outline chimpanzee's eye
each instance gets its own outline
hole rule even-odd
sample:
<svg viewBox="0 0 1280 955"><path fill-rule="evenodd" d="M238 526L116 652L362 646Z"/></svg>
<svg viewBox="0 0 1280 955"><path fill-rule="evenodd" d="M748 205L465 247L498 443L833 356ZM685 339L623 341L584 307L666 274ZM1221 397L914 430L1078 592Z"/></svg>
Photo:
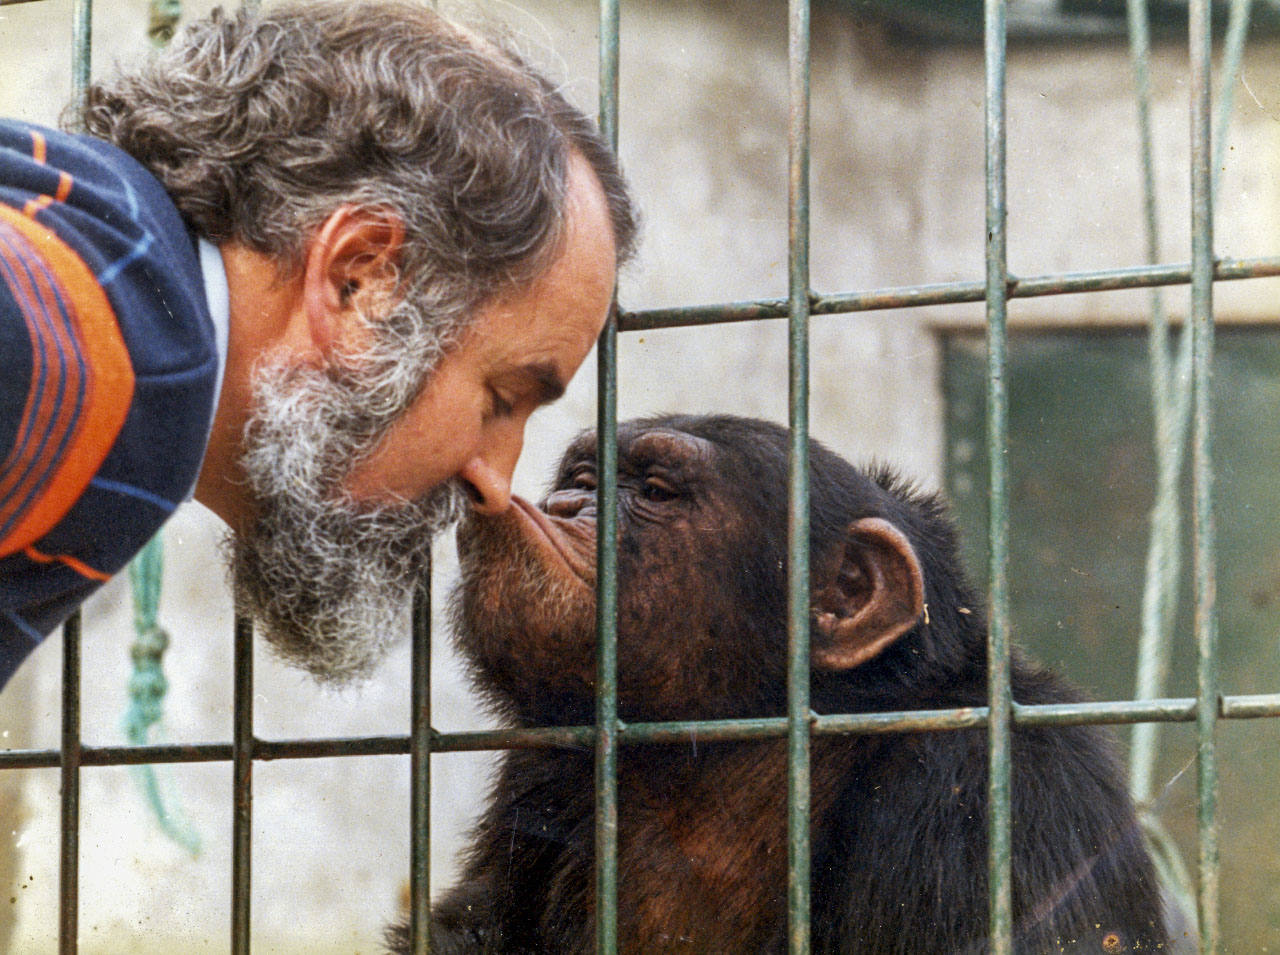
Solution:
<svg viewBox="0 0 1280 955"><path fill-rule="evenodd" d="M666 481L661 478L650 476L646 478L642 490L642 495L646 500L658 503L669 501L679 496L675 488Z"/></svg>
<svg viewBox="0 0 1280 955"><path fill-rule="evenodd" d="M569 473L567 484L570 489L594 492L598 486L593 468L585 465L577 467Z"/></svg>

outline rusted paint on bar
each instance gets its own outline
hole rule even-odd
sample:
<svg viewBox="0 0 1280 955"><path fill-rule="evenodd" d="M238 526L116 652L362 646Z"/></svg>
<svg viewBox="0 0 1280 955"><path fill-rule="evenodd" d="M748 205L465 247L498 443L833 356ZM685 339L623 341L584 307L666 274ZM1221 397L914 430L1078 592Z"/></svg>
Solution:
<svg viewBox="0 0 1280 955"><path fill-rule="evenodd" d="M1190 284L1192 268L1186 262L1083 272L1060 273L1020 278L1010 277L1006 283L1007 298L1026 298ZM985 299L986 282L965 281L811 296L810 309L811 315L828 315L981 302ZM626 332L784 318L789 314L787 299L763 300L677 308L648 309L622 313L618 330ZM1242 259L1221 259L1214 267L1214 281L1233 281L1280 276L1280 256Z"/></svg>
<svg viewBox="0 0 1280 955"><path fill-rule="evenodd" d="M61 771L60 821L59 916L59 955L74 955L78 942L79 830L80 769L81 765L81 618L78 610L63 625L63 667L61 745L59 756Z"/></svg>

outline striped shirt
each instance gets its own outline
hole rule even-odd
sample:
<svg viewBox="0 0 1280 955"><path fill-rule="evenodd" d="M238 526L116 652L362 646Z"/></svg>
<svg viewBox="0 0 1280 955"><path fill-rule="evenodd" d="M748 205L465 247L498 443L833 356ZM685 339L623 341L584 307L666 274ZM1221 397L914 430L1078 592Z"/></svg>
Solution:
<svg viewBox="0 0 1280 955"><path fill-rule="evenodd" d="M102 141L0 119L0 687L32 649L102 583L126 565L192 489L204 454L218 384L219 358L195 242L160 183L128 155Z"/></svg>

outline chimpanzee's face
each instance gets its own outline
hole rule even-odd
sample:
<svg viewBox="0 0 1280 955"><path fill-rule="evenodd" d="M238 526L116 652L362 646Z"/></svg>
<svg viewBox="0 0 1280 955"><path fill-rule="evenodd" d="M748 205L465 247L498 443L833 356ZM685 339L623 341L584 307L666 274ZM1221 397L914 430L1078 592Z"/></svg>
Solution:
<svg viewBox="0 0 1280 955"><path fill-rule="evenodd" d="M753 611L773 604L743 591L749 581L780 577L783 567L758 567L764 555L758 539L768 516L744 513L718 463L718 447L703 438L665 426L630 425L620 432L618 492L618 604L620 713L627 719L672 719L738 716L753 703L741 689L775 677L777 668L762 641L778 622L752 620ZM588 434L572 444L564 456L552 491L536 506L516 497L510 510L497 516L474 515L458 529L463 578L456 604L460 646L480 670L481 684L526 720L587 720L594 706L596 661L595 612L597 489L595 436Z"/></svg>

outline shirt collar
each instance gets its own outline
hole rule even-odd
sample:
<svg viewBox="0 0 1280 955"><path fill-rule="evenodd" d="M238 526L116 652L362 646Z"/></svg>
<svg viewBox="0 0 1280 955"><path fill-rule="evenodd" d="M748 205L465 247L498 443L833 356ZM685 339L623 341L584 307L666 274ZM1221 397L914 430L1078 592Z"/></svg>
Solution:
<svg viewBox="0 0 1280 955"><path fill-rule="evenodd" d="M229 325L229 289L224 265L218 247L204 238L198 238L197 244L206 300L213 324L217 362L217 372L209 423L211 429L218 405L225 371L228 347ZM190 499L194 491L194 485L186 498Z"/></svg>

